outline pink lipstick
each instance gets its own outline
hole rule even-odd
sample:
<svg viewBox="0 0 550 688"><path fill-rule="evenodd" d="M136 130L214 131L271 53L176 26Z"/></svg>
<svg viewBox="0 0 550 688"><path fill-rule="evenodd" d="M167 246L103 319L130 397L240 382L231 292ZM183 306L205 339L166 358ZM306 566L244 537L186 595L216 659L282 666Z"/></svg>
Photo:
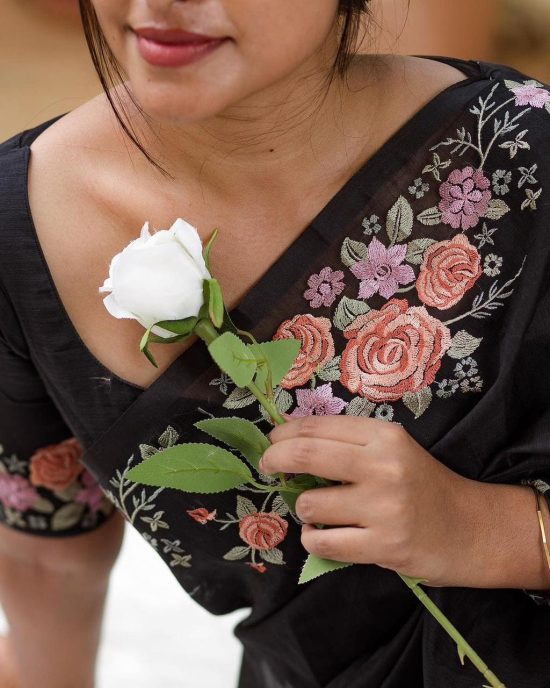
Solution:
<svg viewBox="0 0 550 688"><path fill-rule="evenodd" d="M195 62L213 51L225 42L228 38L219 38L177 29L139 28L134 30L136 34L139 52L144 60L153 66L166 67L180 67Z"/></svg>

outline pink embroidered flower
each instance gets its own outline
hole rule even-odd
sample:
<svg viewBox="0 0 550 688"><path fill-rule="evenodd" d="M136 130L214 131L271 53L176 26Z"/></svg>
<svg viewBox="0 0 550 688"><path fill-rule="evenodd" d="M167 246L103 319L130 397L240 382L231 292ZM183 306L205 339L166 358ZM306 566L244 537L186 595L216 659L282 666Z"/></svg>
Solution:
<svg viewBox="0 0 550 688"><path fill-rule="evenodd" d="M240 521L239 526L239 533L241 538L251 547L258 550L269 550L274 548L285 539L288 529L288 523L280 515L275 512L258 512L245 515Z"/></svg>
<svg viewBox="0 0 550 688"><path fill-rule="evenodd" d="M332 386L330 382L312 389L298 389L296 392L298 406L289 415L293 417L300 417L308 415L338 415L348 403L343 399L333 396Z"/></svg>
<svg viewBox="0 0 550 688"><path fill-rule="evenodd" d="M82 490L75 496L75 502L87 504L93 513L97 512L103 500L103 493L99 485L93 476L85 469L81 476L81 480L84 486Z"/></svg>
<svg viewBox="0 0 550 688"><path fill-rule="evenodd" d="M25 511L32 507L41 498L37 491L26 479L19 475L3 473L0 473L0 501L8 508L13 508L21 511Z"/></svg>
<svg viewBox="0 0 550 688"><path fill-rule="evenodd" d="M37 450L30 459L30 482L34 485L43 486L52 490L63 490L69 487L84 469L80 459L83 450L77 439L73 437L59 443L45 446Z"/></svg>
<svg viewBox="0 0 550 688"><path fill-rule="evenodd" d="M520 106L524 106L528 105L532 107L543 108L548 103L550 103L550 93L548 90L532 85L522 85L511 89L515 96L515 105Z"/></svg>
<svg viewBox="0 0 550 688"><path fill-rule="evenodd" d="M282 388L289 389L306 384L315 372L317 366L321 367L334 357L335 350L333 338L331 332L331 321L324 317L315 317L309 314L298 314L291 319L283 321L272 338L274 340L289 338L295 338L301 341L301 348L292 367L279 384Z"/></svg>
<svg viewBox="0 0 550 688"><path fill-rule="evenodd" d="M482 273L480 254L476 248L470 244L465 234L459 234L447 241L443 241L430 245L425 252L416 285L419 297L426 305L441 309L447 309L457 303L476 282Z"/></svg>
<svg viewBox="0 0 550 688"><path fill-rule="evenodd" d="M480 218L484 216L487 211L491 197L490 180L484 175L482 170L467 166L461 170L455 169L449 175L446 181L441 184L439 188L441 200L437 206L442 213L442 221L456 229L461 228L465 230L476 226Z"/></svg>
<svg viewBox="0 0 550 688"><path fill-rule="evenodd" d="M267 567L262 563L244 562L248 565L260 573L264 573L267 571Z"/></svg>
<svg viewBox="0 0 550 688"><path fill-rule="evenodd" d="M215 508L211 513L205 508L198 508L193 510L186 510L187 513L195 520L203 525L212 520L216 518L216 514L217 510Z"/></svg>
<svg viewBox="0 0 550 688"><path fill-rule="evenodd" d="M310 288L302 294L309 302L310 308L317 308L322 305L329 306L335 301L337 295L341 293L346 285L341 281L344 277L344 273L340 270L334 271L329 267L325 267L317 274L312 274L309 278L307 283Z"/></svg>
<svg viewBox="0 0 550 688"><path fill-rule="evenodd" d="M341 358L341 383L352 392L377 403L398 400L407 392L416 392L432 383L441 365L441 359L451 344L451 333L445 325L429 314L424 307L409 307L406 300L392 299L379 310L372 310L357 317L344 331L344 336L349 340Z"/></svg>
<svg viewBox="0 0 550 688"><path fill-rule="evenodd" d="M355 276L360 279L359 298L368 298L379 292L384 298L388 299L395 294L401 284L407 284L415 280L415 275L412 267L403 264L407 250L407 244L400 244L387 248L376 238L372 238L368 248L368 259L363 259L349 268Z"/></svg>

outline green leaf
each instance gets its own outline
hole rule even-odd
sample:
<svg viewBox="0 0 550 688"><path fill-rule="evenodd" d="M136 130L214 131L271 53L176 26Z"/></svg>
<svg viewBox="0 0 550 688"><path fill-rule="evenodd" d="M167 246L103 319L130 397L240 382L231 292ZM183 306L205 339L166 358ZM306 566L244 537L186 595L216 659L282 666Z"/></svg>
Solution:
<svg viewBox="0 0 550 688"><path fill-rule="evenodd" d="M203 258L205 262L207 269L211 274L210 264L209 262L211 249L217 237L219 229L215 228L211 236L207 242L203 249Z"/></svg>
<svg viewBox="0 0 550 688"><path fill-rule="evenodd" d="M148 328L143 335L139 346L140 350L147 358L152 364L154 366L158 368L158 365L154 357L149 350L147 345L149 337L151 333L151 328Z"/></svg>
<svg viewBox="0 0 550 688"><path fill-rule="evenodd" d="M410 263L416 265L420 265L423 261L423 257L425 250L432 244L437 242L435 240L428 238L418 238L420 239L415 239L408 244L408 246L405 260Z"/></svg>
<svg viewBox="0 0 550 688"><path fill-rule="evenodd" d="M175 445L158 453L130 469L126 476L131 481L149 485L174 488L187 492L209 494L227 491L252 480L252 475L248 467L239 458L223 448L204 443L188 443Z"/></svg>
<svg viewBox="0 0 550 688"><path fill-rule="evenodd" d="M247 345L257 360L258 368L254 382L255 382L265 394L267 390L267 364L271 366L272 382L271 388L274 389L289 371L294 363L301 349L301 340L293 338L290 338Z"/></svg>
<svg viewBox="0 0 550 688"><path fill-rule="evenodd" d="M214 326L217 328L221 327L223 322L224 310L224 303L220 283L215 279L209 279L209 316Z"/></svg>
<svg viewBox="0 0 550 688"><path fill-rule="evenodd" d="M308 582L326 573L354 565L351 562L340 562L328 559L324 559L311 554L309 554L302 569L298 583L300 584Z"/></svg>
<svg viewBox="0 0 550 688"><path fill-rule="evenodd" d="M389 211L387 217L386 230L392 245L403 240L411 234L413 226L413 212L411 206L405 197L400 196Z"/></svg>
<svg viewBox="0 0 550 688"><path fill-rule="evenodd" d="M362 242L352 240L348 237L346 237L341 248L341 259L346 267L350 267L361 260L368 257L368 248L366 244Z"/></svg>
<svg viewBox="0 0 550 688"><path fill-rule="evenodd" d="M269 440L254 423L246 419L237 417L228 417L224 418L213 418L205 419L195 422L194 426L242 453L249 463L257 470L261 456L271 444Z"/></svg>
<svg viewBox="0 0 550 688"><path fill-rule="evenodd" d="M299 493L291 492L287 492L282 489L280 493L283 500L289 508L291 512L295 514L295 506L298 496L309 489L314 489L321 486L320 482L321 478L307 474L300 474L295 477L286 481L287 486L301 491Z"/></svg>
<svg viewBox="0 0 550 688"><path fill-rule="evenodd" d="M182 319L160 321L154 324L157 326L179 335L187 335L191 334L198 320L197 316L192 316Z"/></svg>
<svg viewBox="0 0 550 688"><path fill-rule="evenodd" d="M403 395L402 400L406 407L413 413L414 413L415 419L419 418L427 409L431 403L433 397L431 388L427 386L416 392L407 392Z"/></svg>
<svg viewBox="0 0 550 688"><path fill-rule="evenodd" d="M165 344L168 344L176 342L186 338L191 335L176 335L172 337L164 337L151 333L149 336L149 342Z"/></svg>
<svg viewBox="0 0 550 688"><path fill-rule="evenodd" d="M208 345L208 349L212 357L221 370L227 373L238 387L245 387L251 382L257 369L257 364L256 359L245 343L237 336L230 332L225 332Z"/></svg>

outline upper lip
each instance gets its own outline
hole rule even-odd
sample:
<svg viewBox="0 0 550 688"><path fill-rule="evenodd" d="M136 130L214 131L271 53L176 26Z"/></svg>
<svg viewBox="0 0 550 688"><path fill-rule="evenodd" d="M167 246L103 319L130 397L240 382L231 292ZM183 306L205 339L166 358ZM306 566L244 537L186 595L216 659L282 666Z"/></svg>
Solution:
<svg viewBox="0 0 550 688"><path fill-rule="evenodd" d="M220 37L204 35L199 33L186 31L178 28L142 27L138 27L133 29L138 35L146 39L162 43L206 42L207 41L221 40Z"/></svg>

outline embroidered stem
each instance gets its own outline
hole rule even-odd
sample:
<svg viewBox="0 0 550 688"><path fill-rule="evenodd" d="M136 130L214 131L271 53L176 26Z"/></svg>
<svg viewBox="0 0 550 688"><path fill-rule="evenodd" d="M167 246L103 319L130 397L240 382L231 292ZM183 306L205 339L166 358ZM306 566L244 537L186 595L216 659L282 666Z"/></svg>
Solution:
<svg viewBox="0 0 550 688"><path fill-rule="evenodd" d="M468 643L451 622L428 596L425 592L418 584L419 579L403 575L397 572L400 577L417 597L424 606L432 615L455 642L456 642L459 649L459 655L468 657L472 663L489 683L493 688L505 688L505 686L488 667L487 665Z"/></svg>

